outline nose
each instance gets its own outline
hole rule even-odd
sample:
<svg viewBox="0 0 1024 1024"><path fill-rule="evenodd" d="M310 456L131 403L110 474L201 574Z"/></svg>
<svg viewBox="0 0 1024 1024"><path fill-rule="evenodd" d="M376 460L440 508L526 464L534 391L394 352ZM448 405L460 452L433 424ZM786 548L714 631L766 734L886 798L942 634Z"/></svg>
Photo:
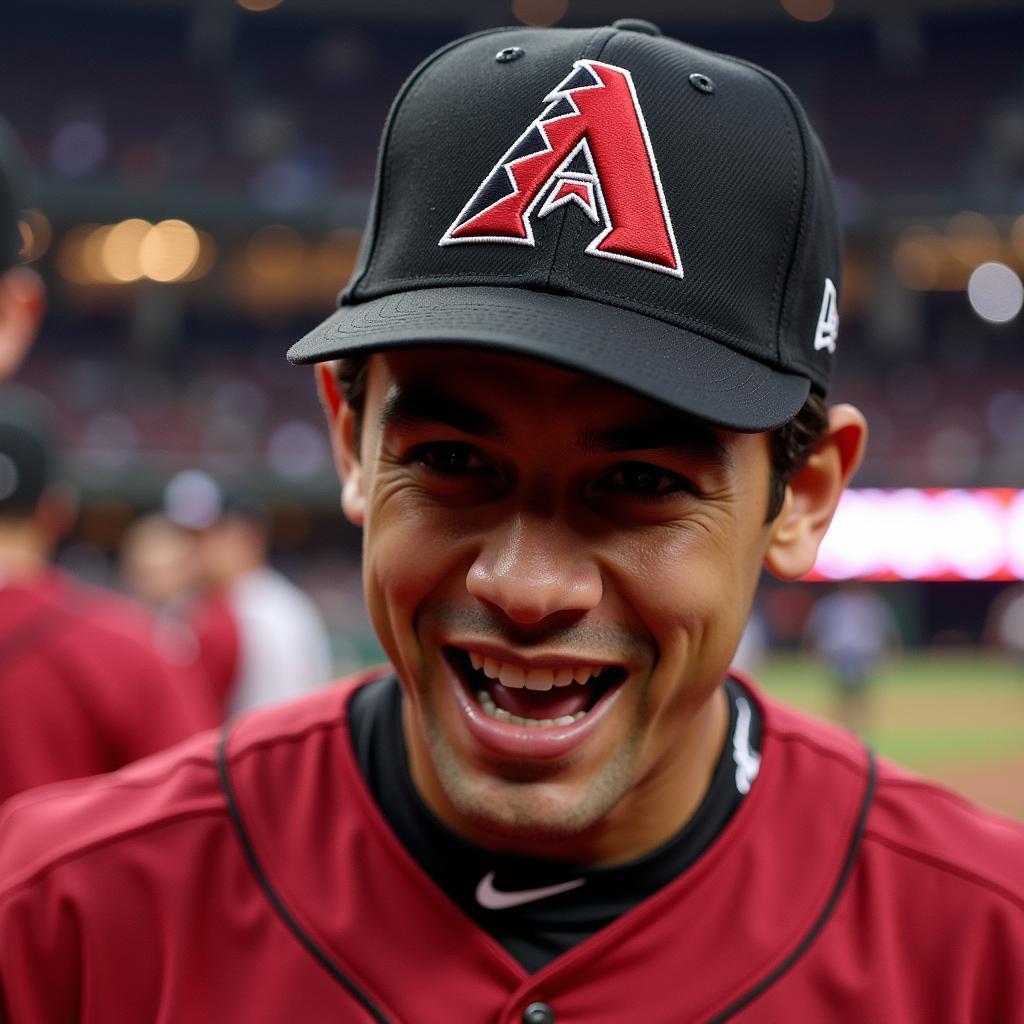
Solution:
<svg viewBox="0 0 1024 1024"><path fill-rule="evenodd" d="M555 613L583 613L596 607L602 601L603 585L599 570L571 534L549 520L519 515L501 528L489 534L468 572L467 588L474 597L495 607L517 624L536 623Z"/></svg>

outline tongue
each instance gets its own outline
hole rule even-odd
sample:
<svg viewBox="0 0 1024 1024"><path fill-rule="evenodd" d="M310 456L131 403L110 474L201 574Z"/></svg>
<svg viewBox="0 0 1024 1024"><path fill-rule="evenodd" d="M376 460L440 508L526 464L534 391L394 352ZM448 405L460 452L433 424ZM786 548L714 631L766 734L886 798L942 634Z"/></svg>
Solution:
<svg viewBox="0 0 1024 1024"><path fill-rule="evenodd" d="M521 688L508 688L496 680L489 680L489 689L496 706L522 718L542 719L554 719L589 709L592 695L587 685L572 684L565 687L555 687L547 691L538 691Z"/></svg>

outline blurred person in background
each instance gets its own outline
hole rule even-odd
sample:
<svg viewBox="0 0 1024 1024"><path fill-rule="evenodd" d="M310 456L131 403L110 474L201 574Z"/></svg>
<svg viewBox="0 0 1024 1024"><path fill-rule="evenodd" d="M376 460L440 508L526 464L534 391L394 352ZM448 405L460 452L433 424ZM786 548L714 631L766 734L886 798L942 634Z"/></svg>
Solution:
<svg viewBox="0 0 1024 1024"><path fill-rule="evenodd" d="M43 783L113 770L217 723L216 707L198 677L163 655L156 642L153 622L143 610L122 598L85 585L56 570L51 561L57 545L72 523L75 503L56 479L57 451L47 409L35 395L9 385L0 392L0 799Z"/></svg>
<svg viewBox="0 0 1024 1024"><path fill-rule="evenodd" d="M206 474L191 469L173 478L166 490L165 504L170 520L194 531L200 596L187 616L199 646L199 661L226 716L249 708L277 703L307 694L332 681L332 664L329 637L321 615L311 599L269 563L269 532L266 509L256 500L238 495L225 495L218 484Z"/></svg>
<svg viewBox="0 0 1024 1024"><path fill-rule="evenodd" d="M6 122L0 117L0 381L14 373L29 349L41 322L45 304L44 286L36 272L18 262L21 243L18 220L27 174L27 163L16 137Z"/></svg>
<svg viewBox="0 0 1024 1024"><path fill-rule="evenodd" d="M195 634L185 618L188 609L195 600L199 582L197 545L193 533L159 513L151 513L136 520L125 532L119 548L119 573L121 584L128 594L150 609L156 620L158 644L174 659L183 659L192 665L195 671L203 671L198 661L199 649Z"/></svg>
<svg viewBox="0 0 1024 1024"><path fill-rule="evenodd" d="M842 585L816 602L806 627L805 644L827 665L835 689L837 721L851 732L864 736L869 729L871 717L871 687L881 668L884 658L901 647L898 625L889 606L872 585L861 583Z"/></svg>

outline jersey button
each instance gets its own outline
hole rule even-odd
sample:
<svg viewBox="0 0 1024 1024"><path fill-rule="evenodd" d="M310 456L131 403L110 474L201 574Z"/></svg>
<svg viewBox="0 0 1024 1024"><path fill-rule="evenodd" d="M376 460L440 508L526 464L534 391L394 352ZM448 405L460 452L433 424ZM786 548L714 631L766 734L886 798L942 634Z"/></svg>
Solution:
<svg viewBox="0 0 1024 1024"><path fill-rule="evenodd" d="M538 1001L527 1006L523 1014L523 1024L555 1024L555 1015L553 1010L549 1004Z"/></svg>

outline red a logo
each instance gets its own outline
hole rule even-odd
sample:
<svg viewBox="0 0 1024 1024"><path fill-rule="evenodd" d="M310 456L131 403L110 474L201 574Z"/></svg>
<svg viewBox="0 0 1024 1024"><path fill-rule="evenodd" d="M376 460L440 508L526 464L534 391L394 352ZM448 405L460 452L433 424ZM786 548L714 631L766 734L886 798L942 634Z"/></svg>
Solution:
<svg viewBox="0 0 1024 1024"><path fill-rule="evenodd" d="M488 242L535 245L531 216L543 217L562 205L574 203L594 222L604 227L585 249L591 255L617 260L682 278L683 270L652 146L629 70L588 59L576 60L572 73L544 99L548 106L499 160L439 242L441 246L461 243Z"/></svg>

